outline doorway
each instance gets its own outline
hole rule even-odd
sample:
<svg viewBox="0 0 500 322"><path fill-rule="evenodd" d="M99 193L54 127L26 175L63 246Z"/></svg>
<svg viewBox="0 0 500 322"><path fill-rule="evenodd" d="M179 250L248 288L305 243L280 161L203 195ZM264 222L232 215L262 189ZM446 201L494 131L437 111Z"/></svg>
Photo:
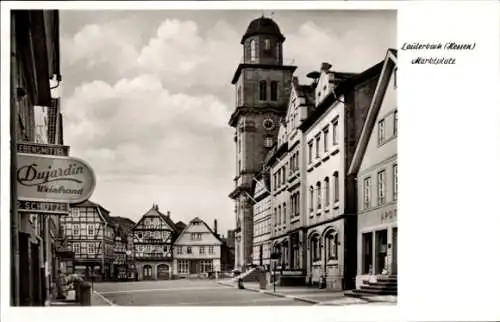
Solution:
<svg viewBox="0 0 500 322"><path fill-rule="evenodd" d="M373 272L373 262L372 264L373 256L372 257L373 253L372 254L373 246L373 234L374 233L371 232L367 233L363 233L362 236L362 274L372 274Z"/></svg>
<svg viewBox="0 0 500 322"><path fill-rule="evenodd" d="M375 274L382 274L382 273L386 267L385 267L387 252L387 230L381 230L376 232L376 249L375 270Z"/></svg>
<svg viewBox="0 0 500 322"><path fill-rule="evenodd" d="M143 279L147 280L152 279L152 266L149 265L145 265L143 268Z"/></svg>
<svg viewBox="0 0 500 322"><path fill-rule="evenodd" d="M166 280L170 279L170 269L169 265L164 264L160 264L157 268L157 279L160 280Z"/></svg>
<svg viewBox="0 0 500 322"><path fill-rule="evenodd" d="M260 245L259 248L259 266L262 266L263 264L263 245Z"/></svg>
<svg viewBox="0 0 500 322"><path fill-rule="evenodd" d="M394 227L392 231L392 274L397 275L397 261L398 243L398 238L397 234L398 232L398 228L396 227Z"/></svg>

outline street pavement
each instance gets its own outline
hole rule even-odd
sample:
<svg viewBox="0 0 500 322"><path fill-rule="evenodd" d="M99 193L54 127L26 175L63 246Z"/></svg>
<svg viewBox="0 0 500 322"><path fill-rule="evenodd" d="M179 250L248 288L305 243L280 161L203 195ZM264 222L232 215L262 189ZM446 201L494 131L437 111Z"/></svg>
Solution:
<svg viewBox="0 0 500 322"><path fill-rule="evenodd" d="M107 282L94 284L94 292L92 296L92 306L107 306L111 305L118 306L305 306L313 304L307 302L294 300L294 298L270 296L266 294L258 292L252 292L222 285L213 280L171 280L167 281L147 281L125 282Z"/></svg>
<svg viewBox="0 0 500 322"><path fill-rule="evenodd" d="M256 292L263 294L293 299L297 301L307 302L316 305L327 305L334 306L357 305L371 304L380 305L395 305L397 302L397 296L373 296L358 298L345 296L343 291L339 291L328 289L320 289L316 287L300 286L293 287L287 286L284 287L280 286L273 287L272 285L268 285L266 289L260 289L259 284L252 282L244 282L243 285L245 290ZM219 281L219 284L235 288L238 286L235 280L227 280L223 281Z"/></svg>

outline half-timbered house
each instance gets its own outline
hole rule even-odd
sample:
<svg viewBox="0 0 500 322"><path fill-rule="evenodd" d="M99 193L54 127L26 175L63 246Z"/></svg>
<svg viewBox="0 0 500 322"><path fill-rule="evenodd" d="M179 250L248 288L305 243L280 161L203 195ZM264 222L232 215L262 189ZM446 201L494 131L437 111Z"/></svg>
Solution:
<svg viewBox="0 0 500 322"><path fill-rule="evenodd" d="M128 218L113 216L111 219L115 226L114 229L114 257L112 271L112 275L113 279L118 280L124 280L128 279L129 275L129 266L132 264L133 260L130 256L127 256L130 247L128 241L130 232L135 225L135 222L134 222Z"/></svg>
<svg viewBox="0 0 500 322"><path fill-rule="evenodd" d="M111 269L114 258L114 252L113 248L114 240L114 225L111 220L108 211L100 205L90 201L85 202L71 206L71 211L69 215L61 218L61 224L63 228L64 235L67 241L74 253L74 272L79 273L89 278L93 275L95 280L105 280L111 278Z"/></svg>
<svg viewBox="0 0 500 322"><path fill-rule="evenodd" d="M176 277L202 277L207 275L212 272L221 271L221 259L223 243L219 237L204 221L196 216L181 233L175 243L174 273ZM216 232L216 227L213 228Z"/></svg>
<svg viewBox="0 0 500 322"><path fill-rule="evenodd" d="M158 205L154 204L151 209L145 213L132 230L134 235L134 251L136 268L139 280L164 279L169 279L173 276L171 267L173 263L172 248L173 243L178 234L177 228L175 224L170 218L170 211L166 215L160 212Z"/></svg>

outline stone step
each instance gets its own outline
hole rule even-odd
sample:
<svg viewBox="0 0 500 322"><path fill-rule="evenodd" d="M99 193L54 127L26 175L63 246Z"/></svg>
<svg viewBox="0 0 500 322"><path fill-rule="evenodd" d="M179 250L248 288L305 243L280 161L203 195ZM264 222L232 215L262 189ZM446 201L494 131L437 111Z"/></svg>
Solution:
<svg viewBox="0 0 500 322"><path fill-rule="evenodd" d="M397 296L397 290L377 289L354 289L356 290L352 290L352 294L361 296L366 295L393 295Z"/></svg>
<svg viewBox="0 0 500 322"><path fill-rule="evenodd" d="M390 286L374 284L375 285L363 285L359 288L362 290L368 289L381 290L396 290L397 292L397 285L393 286Z"/></svg>

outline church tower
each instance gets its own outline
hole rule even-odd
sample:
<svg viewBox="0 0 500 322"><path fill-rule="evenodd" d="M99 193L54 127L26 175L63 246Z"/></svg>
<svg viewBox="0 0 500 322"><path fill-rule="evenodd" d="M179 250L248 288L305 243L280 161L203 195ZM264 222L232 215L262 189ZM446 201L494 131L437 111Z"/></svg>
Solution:
<svg viewBox="0 0 500 322"><path fill-rule="evenodd" d="M292 79L296 66L283 65L283 43L285 39L278 26L272 19L263 16L251 22L241 40L243 47L243 58L236 71L232 80L236 92L235 109L230 118L229 125L235 129L234 140L236 147L236 163L235 188L229 195L235 202L235 217L236 221L235 242L235 268L245 272L246 265L252 263L253 238L253 201L249 197L252 193L253 178L259 171L269 150L275 145L280 119L284 118L289 97Z"/></svg>

